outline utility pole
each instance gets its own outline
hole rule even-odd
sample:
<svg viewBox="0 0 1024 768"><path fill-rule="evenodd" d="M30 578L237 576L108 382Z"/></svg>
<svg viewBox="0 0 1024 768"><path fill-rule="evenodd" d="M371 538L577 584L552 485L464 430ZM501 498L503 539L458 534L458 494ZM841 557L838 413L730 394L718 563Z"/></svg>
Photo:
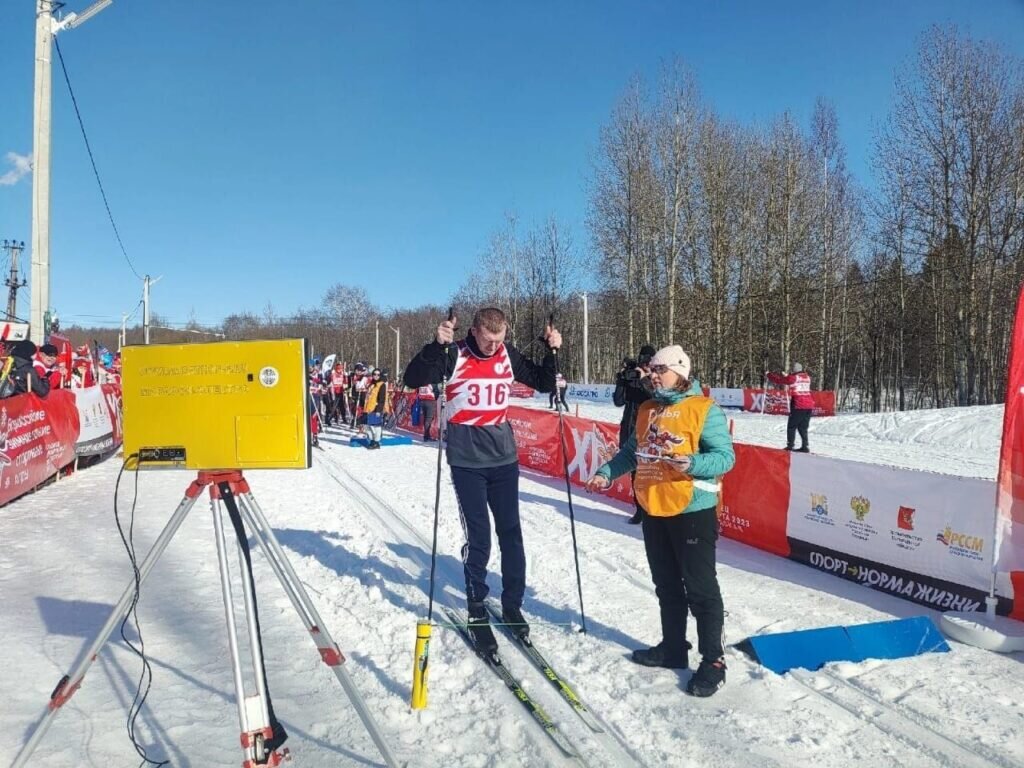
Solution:
<svg viewBox="0 0 1024 768"><path fill-rule="evenodd" d="M148 345L150 342L150 302L149 298L150 278L147 274L144 279L143 302L143 318L144 344Z"/></svg>
<svg viewBox="0 0 1024 768"><path fill-rule="evenodd" d="M400 328L392 327L388 326L396 333L395 366L393 373L393 375L397 381L397 378L399 373L400 355Z"/></svg>
<svg viewBox="0 0 1024 768"><path fill-rule="evenodd" d="M11 262L10 273L4 284L9 288L7 308L7 321L13 321L17 320L17 291L26 285L26 281L18 276L18 259L25 246L24 241L9 241L5 239L2 244Z"/></svg>
<svg viewBox="0 0 1024 768"><path fill-rule="evenodd" d="M588 296L585 291L581 296L583 304L583 384L589 384L589 366L588 361L589 357L588 340Z"/></svg>
<svg viewBox="0 0 1024 768"><path fill-rule="evenodd" d="M53 38L58 32L78 26L110 4L113 0L99 0L80 14L70 13L60 22L52 14L64 4L56 0L36 0L35 78L34 83L32 231L30 334L35 343L42 344L44 340L44 315L50 306L50 183L52 80L52 50Z"/></svg>
<svg viewBox="0 0 1024 768"><path fill-rule="evenodd" d="M379 369L379 320L375 320L375 350L374 367Z"/></svg>
<svg viewBox="0 0 1024 768"><path fill-rule="evenodd" d="M144 278L143 303L143 316L144 344L148 345L150 342L150 287L160 280L163 276L153 279L147 274Z"/></svg>
<svg viewBox="0 0 1024 768"><path fill-rule="evenodd" d="M126 326L128 314L122 313L122 319L121 334L119 338L119 352L126 344Z"/></svg>

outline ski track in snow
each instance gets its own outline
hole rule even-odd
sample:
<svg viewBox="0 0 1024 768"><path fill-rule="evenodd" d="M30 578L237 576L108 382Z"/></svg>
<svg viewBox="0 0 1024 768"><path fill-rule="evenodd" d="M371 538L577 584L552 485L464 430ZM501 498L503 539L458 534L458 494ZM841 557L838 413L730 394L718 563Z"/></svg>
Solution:
<svg viewBox="0 0 1024 768"><path fill-rule="evenodd" d="M578 635L579 611L564 482L523 471L520 489L529 586L525 605L537 644L607 727L606 741L592 735L506 638L499 639L509 664L592 765L718 766L1024 766L1024 710L1020 699L1024 654L1002 656L951 643L952 652L889 662L834 664L816 672L774 675L730 649L727 685L711 699L697 700L682 694L689 673L641 668L627 661L628 651L659 640L658 612L638 528L624 523L631 510L604 497L573 493L589 634ZM347 432L331 430L308 472L248 472L252 490L329 629L349 660L349 671L399 758L414 766L541 766L565 764L511 696L451 629L434 627L427 711L409 709L415 621L425 614L437 447L414 444L371 452L346 446ZM112 459L0 509L0 606L11 673L0 678L0 751L13 758L62 673L69 671L131 577L113 519L111 500L118 464ZM154 671L153 689L139 722L143 742L175 766L234 766L242 761L208 502L201 499L143 588L138 617ZM297 766L380 765L382 761L335 678L324 665L261 553L254 560L269 684ZM753 634L869 621L935 612L723 539L718 553L730 644ZM811 420L814 452L976 477L994 477L1002 409L993 407ZM110 641L46 736L29 765L78 766L138 765L123 724L140 666L121 641ZM181 471L140 474L135 536L140 557L175 508L192 475ZM448 470L443 468L437 594L461 606L461 532ZM784 439L785 417L737 416L737 440L773 445ZM618 409L582 405L581 414L617 420ZM500 594L500 554L494 544L491 595ZM130 507L133 476L121 487L121 518Z"/></svg>

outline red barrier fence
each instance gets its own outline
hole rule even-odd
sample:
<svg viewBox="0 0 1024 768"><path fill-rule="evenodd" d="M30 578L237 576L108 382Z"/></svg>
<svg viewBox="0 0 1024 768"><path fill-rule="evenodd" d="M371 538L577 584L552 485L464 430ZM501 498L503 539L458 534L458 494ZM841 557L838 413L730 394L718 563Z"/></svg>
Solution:
<svg viewBox="0 0 1024 768"><path fill-rule="evenodd" d="M74 462L77 456L100 455L114 451L121 443L121 420L120 391L111 384L75 390L56 389L45 398L24 394L0 400L0 505L5 504L28 492Z"/></svg>
<svg viewBox="0 0 1024 768"><path fill-rule="evenodd" d="M735 443L737 464L724 478L718 516L724 536L852 581L937 609L977 610L984 607L992 556L992 482L788 452L771 448ZM549 411L512 406L507 415L515 433L520 464L556 478L564 475L558 415ZM564 422L570 481L579 487L617 451L618 425L565 415ZM1011 612L1015 587L1019 604L1024 605L1024 572L1009 573L1010 565L1000 562L1001 574L997 589L1000 614ZM616 480L607 495L628 503L633 499L628 474ZM416 395L401 395L397 407L400 427L411 428L409 414Z"/></svg>

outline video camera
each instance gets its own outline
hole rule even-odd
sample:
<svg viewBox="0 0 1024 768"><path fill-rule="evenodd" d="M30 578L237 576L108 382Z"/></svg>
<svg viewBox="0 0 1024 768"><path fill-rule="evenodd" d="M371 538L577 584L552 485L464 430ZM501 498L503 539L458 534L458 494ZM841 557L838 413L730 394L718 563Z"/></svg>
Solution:
<svg viewBox="0 0 1024 768"><path fill-rule="evenodd" d="M652 355L646 354L642 354L637 358L624 358L622 364L622 370L620 374L625 381L638 381L643 377L638 369L646 367L650 362Z"/></svg>

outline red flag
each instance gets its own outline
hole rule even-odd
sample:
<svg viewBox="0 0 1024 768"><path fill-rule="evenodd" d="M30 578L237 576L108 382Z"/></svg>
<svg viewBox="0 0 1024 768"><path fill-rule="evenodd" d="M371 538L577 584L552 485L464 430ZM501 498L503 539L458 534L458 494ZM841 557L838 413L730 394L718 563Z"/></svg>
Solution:
<svg viewBox="0 0 1024 768"><path fill-rule="evenodd" d="M1003 428L998 475L996 534L994 568L998 572L1024 571L1024 285L1018 300L1009 356Z"/></svg>

